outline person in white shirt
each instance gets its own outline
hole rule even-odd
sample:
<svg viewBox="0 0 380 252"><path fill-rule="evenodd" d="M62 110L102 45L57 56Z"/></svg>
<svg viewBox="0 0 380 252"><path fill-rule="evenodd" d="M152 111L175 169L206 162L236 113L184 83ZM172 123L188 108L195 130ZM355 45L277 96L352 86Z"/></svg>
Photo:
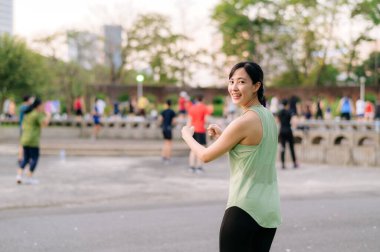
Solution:
<svg viewBox="0 0 380 252"><path fill-rule="evenodd" d="M101 100L103 99L98 99L96 102L97 109L100 116L101 116L105 113L104 112L106 105L105 101Z"/></svg>
<svg viewBox="0 0 380 252"><path fill-rule="evenodd" d="M358 121L363 120L365 111L365 101L364 101L360 99L359 98L356 102L356 116Z"/></svg>

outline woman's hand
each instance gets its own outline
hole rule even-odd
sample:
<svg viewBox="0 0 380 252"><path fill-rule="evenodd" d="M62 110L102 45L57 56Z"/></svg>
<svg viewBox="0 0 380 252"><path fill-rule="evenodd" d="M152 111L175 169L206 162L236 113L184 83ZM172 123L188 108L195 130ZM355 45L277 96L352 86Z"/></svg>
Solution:
<svg viewBox="0 0 380 252"><path fill-rule="evenodd" d="M189 126L185 125L185 127L184 125L181 131L183 140L184 139L187 137L193 137L194 132L194 128L193 126Z"/></svg>
<svg viewBox="0 0 380 252"><path fill-rule="evenodd" d="M222 134L222 130L218 125L214 124L210 124L207 129L207 131L209 135L209 136L217 138Z"/></svg>

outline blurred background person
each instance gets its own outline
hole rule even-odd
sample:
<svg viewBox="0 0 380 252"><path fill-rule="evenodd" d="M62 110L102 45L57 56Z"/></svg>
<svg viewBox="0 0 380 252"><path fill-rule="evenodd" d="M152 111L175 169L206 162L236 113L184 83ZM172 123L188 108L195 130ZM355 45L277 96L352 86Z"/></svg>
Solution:
<svg viewBox="0 0 380 252"><path fill-rule="evenodd" d="M304 111L303 114L305 119L308 120L312 119L313 116L311 106L309 102L308 101L305 105Z"/></svg>
<svg viewBox="0 0 380 252"><path fill-rule="evenodd" d="M169 163L171 161L172 153L172 132L173 126L175 123L175 119L176 115L174 111L171 107L172 106L172 102L169 98L166 102L165 107L166 105L165 110L162 111L159 119L162 130L164 141L164 143L162 149L162 159L165 163Z"/></svg>
<svg viewBox="0 0 380 252"><path fill-rule="evenodd" d="M278 100L277 96L273 96L270 101L269 109L272 113L275 117L276 116L279 110L279 98Z"/></svg>
<svg viewBox="0 0 380 252"><path fill-rule="evenodd" d="M370 101L366 101L365 107L364 118L367 121L373 121L374 117L374 106L372 102Z"/></svg>
<svg viewBox="0 0 380 252"><path fill-rule="evenodd" d="M81 96L79 96L74 100L73 105L74 112L76 116L76 120L79 121L82 119L84 110L84 104L83 97Z"/></svg>
<svg viewBox="0 0 380 252"><path fill-rule="evenodd" d="M280 123L280 127L279 138L281 145L281 159L282 169L286 169L285 160L285 155L286 145L288 142L289 146L291 155L293 162L293 167L298 169L298 165L294 148L294 140L291 123L292 115L293 117L292 113L288 108L288 100L284 99L282 102L283 108L279 111L278 115L278 119Z"/></svg>
<svg viewBox="0 0 380 252"><path fill-rule="evenodd" d="M352 102L350 97L346 95L340 99L337 110L341 113L340 114L341 119L350 120L351 120L351 117L354 110Z"/></svg>
<svg viewBox="0 0 380 252"><path fill-rule="evenodd" d="M101 103L99 103L100 98L95 98L95 102L93 106L93 111L92 111L94 127L93 132L92 139L95 140L98 138L99 133L101 129L101 119L102 113L100 113L100 109L103 109L104 112L104 107L98 106L103 104Z"/></svg>
<svg viewBox="0 0 380 252"><path fill-rule="evenodd" d="M34 99L34 97L30 97L29 95L23 97L23 102L20 107L19 112L19 136L21 141L22 131L22 125L25 113L33 103ZM18 157L18 162L20 166L23 159L23 147L20 142L19 146Z"/></svg>
<svg viewBox="0 0 380 252"><path fill-rule="evenodd" d="M193 138L200 144L204 146L208 145L207 144L206 139L206 129L205 125L207 120L208 115L210 114L210 111L207 107L203 102L203 95L198 95L195 104L189 109L188 120L187 125L194 127L194 131ZM190 171L193 172L200 173L204 172L203 165L202 161L197 157L193 151L190 151L189 157L189 161Z"/></svg>
<svg viewBox="0 0 380 252"><path fill-rule="evenodd" d="M318 120L322 120L324 119L323 106L322 100L319 97L316 101L315 106L315 119Z"/></svg>
<svg viewBox="0 0 380 252"><path fill-rule="evenodd" d="M33 103L25 112L24 119L22 125L23 130L20 143L23 147L23 159L21 163L17 172L16 181L20 185L23 181L27 184L37 184L38 180L34 179L33 176L39 159L40 149L39 149L41 133L41 128L47 126L48 126L51 117L50 113L44 111L44 106L39 98L36 98ZM28 163L29 165L29 170L26 175L26 181L23 180L23 175L24 169Z"/></svg>
<svg viewBox="0 0 380 252"><path fill-rule="evenodd" d="M358 98L355 104L356 119L359 121L363 121L364 120L365 106L365 101L359 98L359 100Z"/></svg>
<svg viewBox="0 0 380 252"><path fill-rule="evenodd" d="M138 98L137 105L138 111L138 115L145 117L146 115L147 109L149 105L149 101L146 97L142 96Z"/></svg>
<svg viewBox="0 0 380 252"><path fill-rule="evenodd" d="M289 105L289 112L290 112L292 116L298 116L300 111L299 107L300 105L299 106L300 98L298 96L292 95L294 96L291 96L287 102Z"/></svg>
<svg viewBox="0 0 380 252"><path fill-rule="evenodd" d="M189 99L189 98L186 92L185 91L181 91L179 95L178 104L178 112L179 118L180 120L184 120L186 118L187 112L187 103Z"/></svg>

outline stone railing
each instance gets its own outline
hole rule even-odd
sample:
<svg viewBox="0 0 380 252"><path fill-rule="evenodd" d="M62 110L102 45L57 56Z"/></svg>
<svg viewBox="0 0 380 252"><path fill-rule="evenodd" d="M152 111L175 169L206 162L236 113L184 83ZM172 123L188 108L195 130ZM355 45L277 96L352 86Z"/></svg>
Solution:
<svg viewBox="0 0 380 252"><path fill-rule="evenodd" d="M295 142L295 146L298 158L300 162L324 163L342 165L375 166L380 166L380 121L372 122L340 121L305 121L298 122L294 129ZM100 138L119 139L152 139L162 140L162 135L160 126L157 120L150 120L139 117L130 117L127 119L102 119L102 128L99 135ZM42 138L63 138L67 139L84 138L90 138L93 131L93 124L92 120L86 120L78 121L74 119L56 120L51 121L50 126L42 131ZM19 135L17 120L3 120L0 120L0 140L5 139L17 139ZM179 121L173 130L173 138L177 140L181 138L180 130L186 121ZM222 119L211 118L210 122L217 123L223 127L228 123ZM286 160L290 160L289 155Z"/></svg>
<svg viewBox="0 0 380 252"><path fill-rule="evenodd" d="M305 162L322 163L342 165L375 166L380 166L380 121L370 122L344 121L306 121L297 123L297 128L294 132L296 145L296 150L300 160Z"/></svg>
<svg viewBox="0 0 380 252"><path fill-rule="evenodd" d="M158 120L147 119L140 117L130 117L126 119L116 118L102 118L101 123L101 129L98 136L99 138L136 139L162 139L161 127L160 126ZM93 121L89 119L85 120L78 120L74 119L52 119L49 124L49 126L42 131L42 137L67 138L89 138L92 136L94 125ZM19 133L17 120L0 119L0 139L10 139L17 138ZM180 139L180 130L185 123L184 119L181 121L177 120L177 123L173 130L173 139Z"/></svg>

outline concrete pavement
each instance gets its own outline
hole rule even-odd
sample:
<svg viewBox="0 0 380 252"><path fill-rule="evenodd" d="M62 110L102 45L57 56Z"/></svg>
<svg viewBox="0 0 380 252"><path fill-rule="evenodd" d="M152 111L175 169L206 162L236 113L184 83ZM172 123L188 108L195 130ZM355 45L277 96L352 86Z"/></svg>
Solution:
<svg viewBox="0 0 380 252"><path fill-rule="evenodd" d="M158 155L147 155L138 157L131 155L103 156L77 156L69 155L61 156L59 152L41 156L36 176L41 182L37 185L19 185L15 184L16 158L17 143L2 143L0 147L0 231L0 251L136 251L140 252L151 251L180 252L193 251L208 252L217 251L219 227L227 197L229 174L226 156L205 165L205 174L195 174L187 172L187 157L182 155L176 156L170 164L164 164ZM371 252L380 247L378 238L380 225L378 210L380 206L380 169L372 168L301 164L300 169L278 170L278 175L282 206L283 223L278 230L272 248L273 252L298 252L313 251L324 252L337 251L354 252L358 251ZM97 141L99 148L113 142ZM130 142L131 146L145 146L142 142ZM155 142L153 146L159 147L161 142Z"/></svg>
<svg viewBox="0 0 380 252"><path fill-rule="evenodd" d="M134 157L130 156L107 157L103 156L90 156L82 157L78 156L42 155L35 175L41 182L38 186L15 185L16 155L3 152L0 156L0 190L2 191L0 203L0 209L31 207L41 207L125 199L132 205L145 204L154 204L158 202L202 202L226 200L228 191L228 164L226 156L205 165L206 173L198 175L188 172L187 157L174 157L170 164L164 165L159 156ZM360 167L345 167L322 165L301 164L300 169L278 170L278 175L281 197L311 197L315 195L325 195L330 196L335 194L360 193L380 194L380 169Z"/></svg>

